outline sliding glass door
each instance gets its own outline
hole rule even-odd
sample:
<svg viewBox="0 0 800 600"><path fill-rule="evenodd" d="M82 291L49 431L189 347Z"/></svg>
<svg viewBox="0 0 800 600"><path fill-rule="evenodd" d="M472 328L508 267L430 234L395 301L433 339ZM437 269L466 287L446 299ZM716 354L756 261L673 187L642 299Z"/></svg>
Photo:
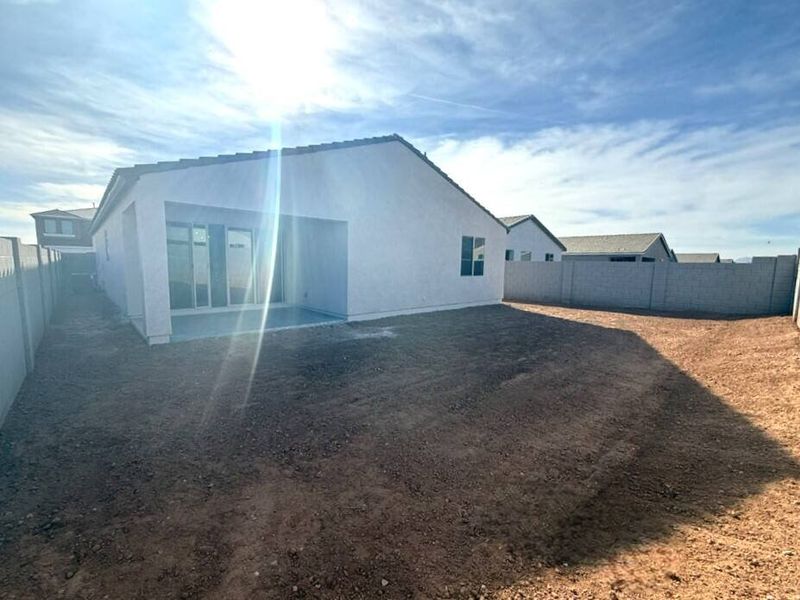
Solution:
<svg viewBox="0 0 800 600"><path fill-rule="evenodd" d="M260 248L254 256L254 237L257 231L240 228L227 228L223 225L188 224L168 222L167 228L168 272L171 309L183 309L217 307L252 304L259 302L283 302L283 236L278 237L277 256L271 257L272 248ZM270 276L272 285L270 299L266 298Z"/></svg>

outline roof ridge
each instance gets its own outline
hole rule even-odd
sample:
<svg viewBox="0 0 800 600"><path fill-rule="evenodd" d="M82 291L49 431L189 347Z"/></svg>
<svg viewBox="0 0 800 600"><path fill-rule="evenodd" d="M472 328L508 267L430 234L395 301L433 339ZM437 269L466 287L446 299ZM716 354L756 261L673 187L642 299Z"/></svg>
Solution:
<svg viewBox="0 0 800 600"><path fill-rule="evenodd" d="M263 150L255 150L248 152L239 152L189 158L182 158L170 160L158 161L151 163L137 163L128 167L119 167L116 171L128 172L132 171L147 172L205 165L210 164L230 162L241 160L252 160L269 157L274 154L288 155L303 154L386 142L403 139L397 134L393 133L388 135L368 137L306 145L282 147Z"/></svg>
<svg viewBox="0 0 800 600"><path fill-rule="evenodd" d="M642 233L628 233L606 234L587 234L583 235L561 236L565 238L592 237L598 237L596 238L605 237L630 236L636 235L637 236L653 236L664 235L660 232L646 232Z"/></svg>

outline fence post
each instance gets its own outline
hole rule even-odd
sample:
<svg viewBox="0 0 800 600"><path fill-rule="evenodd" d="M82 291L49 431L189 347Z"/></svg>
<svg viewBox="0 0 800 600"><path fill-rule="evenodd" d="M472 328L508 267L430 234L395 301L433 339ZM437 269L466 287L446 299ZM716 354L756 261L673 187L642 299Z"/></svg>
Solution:
<svg viewBox="0 0 800 600"><path fill-rule="evenodd" d="M49 248L47 249L48 255L48 267L47 269L48 273L51 292L52 305L51 306L51 315L55 308L57 302L56 295L56 289L53 276L53 261L55 252Z"/></svg>
<svg viewBox="0 0 800 600"><path fill-rule="evenodd" d="M40 300L42 307L42 311L43 319L46 319L47 315L47 306L45 296L45 284L43 272L44 271L42 253L43 247L36 245L37 253L37 262L38 260L37 274L39 278L40 288Z"/></svg>
<svg viewBox="0 0 800 600"><path fill-rule="evenodd" d="M793 319L800 329L800 247L798 249L795 266L796 268L795 289L794 294L793 313L792 311Z"/></svg>
<svg viewBox="0 0 800 600"><path fill-rule="evenodd" d="M20 312L20 318L23 340L25 361L26 369L28 373L32 372L34 364L33 363L34 357L31 345L31 338L30 325L28 321L27 306L27 292L25 288L24 273L20 250L20 239L15 237L8 238L11 242L16 285Z"/></svg>

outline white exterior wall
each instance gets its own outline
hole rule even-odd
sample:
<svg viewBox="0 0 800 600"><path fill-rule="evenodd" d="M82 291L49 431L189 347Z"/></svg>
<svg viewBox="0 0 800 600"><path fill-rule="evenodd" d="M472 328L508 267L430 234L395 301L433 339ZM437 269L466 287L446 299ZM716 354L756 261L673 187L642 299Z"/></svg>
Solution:
<svg viewBox="0 0 800 600"><path fill-rule="evenodd" d="M123 207L119 207L107 218L93 235L93 244L95 251L97 282L111 300L123 313L128 314L126 297L125 274L125 257L122 230L122 214L128 203ZM105 238L107 234L108 240L108 256L106 252Z"/></svg>
<svg viewBox="0 0 800 600"><path fill-rule="evenodd" d="M399 141L394 141L284 156L282 161L279 214L347 222L347 317L354 319L408 312L501 302L503 290L506 229ZM274 213L278 201L269 190L277 169L274 157L215 164L144 174L93 235L98 258L98 279L113 301L125 311L124 254L121 232L121 213L131 202L135 202L143 277L145 319L150 339L171 334L165 229L165 203ZM465 235L486 238L486 257L483 277L460 277L461 236ZM110 261L105 259L103 234L108 229Z"/></svg>
<svg viewBox="0 0 800 600"><path fill-rule="evenodd" d="M506 244L506 249L514 250L514 261L520 261L520 256L522 251L532 251L532 261L545 261L545 253L551 253L554 257L554 261L561 261L562 249L537 225L529 219L509 229Z"/></svg>

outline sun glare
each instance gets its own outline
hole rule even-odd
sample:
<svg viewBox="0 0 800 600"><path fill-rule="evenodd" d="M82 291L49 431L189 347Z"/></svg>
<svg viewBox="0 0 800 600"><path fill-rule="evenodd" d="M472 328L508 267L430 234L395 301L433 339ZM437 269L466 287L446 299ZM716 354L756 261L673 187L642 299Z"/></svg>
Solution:
<svg viewBox="0 0 800 600"><path fill-rule="evenodd" d="M264 111L279 115L303 110L304 107L328 101L336 85L337 75L333 56L339 44L339 31L324 3L316 0L297 0L290 2L261 2L246 0L210 2L203 13L203 21L219 45L212 57L237 77Z"/></svg>

